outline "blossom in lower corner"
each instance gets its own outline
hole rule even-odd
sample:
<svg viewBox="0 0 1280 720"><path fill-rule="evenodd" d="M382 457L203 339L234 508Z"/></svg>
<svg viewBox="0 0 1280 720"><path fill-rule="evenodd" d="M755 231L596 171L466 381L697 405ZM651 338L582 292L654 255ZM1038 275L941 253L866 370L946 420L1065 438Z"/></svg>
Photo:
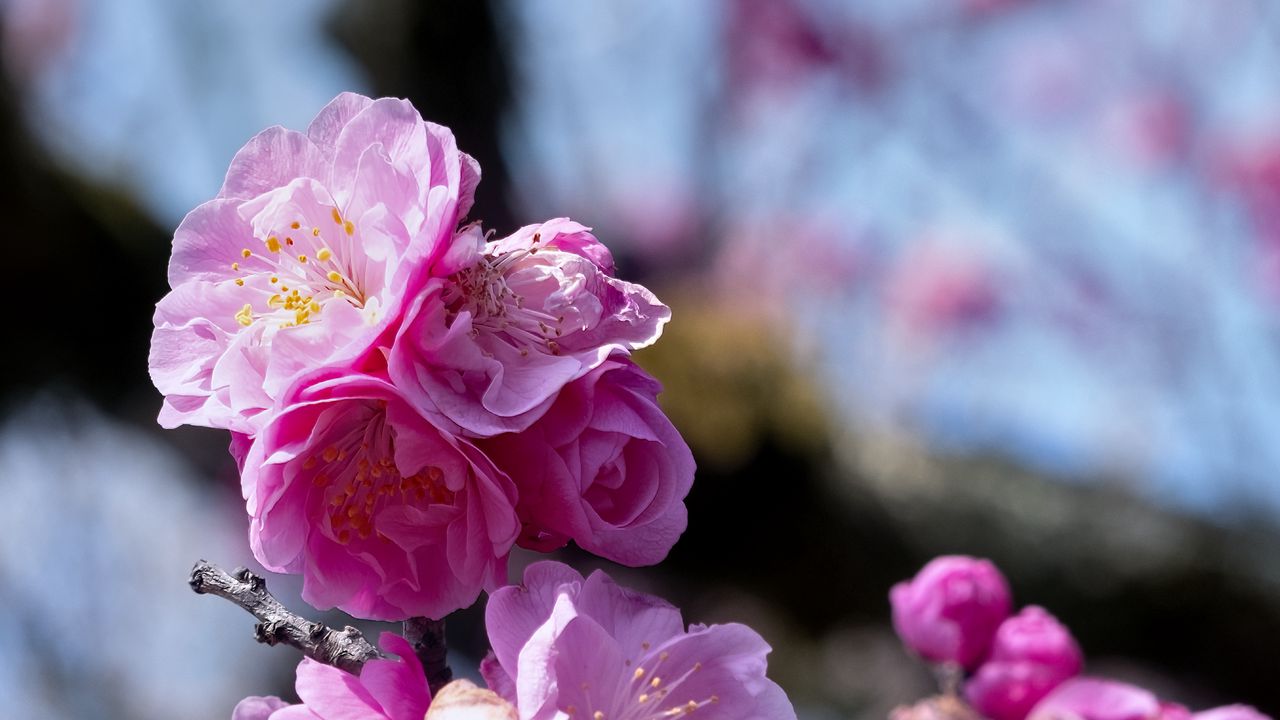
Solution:
<svg viewBox="0 0 1280 720"><path fill-rule="evenodd" d="M1078 677L1063 683L1041 700L1029 713L1028 720L1271 720L1268 716L1247 705L1230 705L1193 713L1180 704L1163 701L1150 691L1127 683L1091 677Z"/></svg>
<svg viewBox="0 0 1280 720"><path fill-rule="evenodd" d="M351 362L368 352L399 318L405 295L430 266L449 252L455 228L468 209L480 171L474 160L459 151L450 130L424 121L407 101L343 93L322 110L305 133L274 127L259 133L235 155L219 195L193 210L176 229L168 274L171 291L157 304L149 363L152 380L165 397L159 420L166 428L188 423L253 434L260 426L260 416L298 375L312 368Z"/></svg>
<svg viewBox="0 0 1280 720"><path fill-rule="evenodd" d="M661 385L624 357L614 357L564 388L546 414L526 430L476 442L512 478L519 489L518 511L524 527L519 543L537 550L550 550L572 539L583 549L614 561L633 566L661 562L687 526L687 513L683 502L692 485L695 463L688 447L656 402Z"/></svg>
<svg viewBox="0 0 1280 720"><path fill-rule="evenodd" d="M894 628L907 647L929 662L953 662L967 669L974 669L986 656L998 626L1009 616L1012 601L1007 581L991 561L963 556L941 556L927 563L913 579L893 586L890 595Z"/></svg>
<svg viewBox="0 0 1280 720"><path fill-rule="evenodd" d="M478 226L467 227L453 242L457 271L446 277L432 277L418 294L390 351L390 375L422 407L439 412L438 425L452 424L467 435L484 436L522 430L543 414L563 386L603 363L613 353L641 348L656 340L670 315L669 309L644 287L615 278L612 256L585 227L564 218L524 227L506 238L486 242ZM470 259L463 259L462 247L473 249Z"/></svg>
<svg viewBox="0 0 1280 720"><path fill-rule="evenodd" d="M289 704L275 697L248 697L241 701L233 711L232 720L422 720L431 702L431 696L422 666L406 639L391 633L382 633L379 643L382 650L398 656L399 660L381 659L366 662L357 676L307 658L303 659L297 669L295 688L302 703Z"/></svg>
<svg viewBox="0 0 1280 720"><path fill-rule="evenodd" d="M386 379L333 372L307 376L286 395L282 408L251 442L240 477L250 519L250 542L255 556L268 570L303 574L303 599L317 608L337 607L359 618L397 621L414 615L436 618L473 603L481 589L493 589L505 580L507 555L519 532L514 485L475 446L432 427Z"/></svg>
<svg viewBox="0 0 1280 720"><path fill-rule="evenodd" d="M984 716L993 720L1023 720L1034 705L1055 688L1080 672L1083 660L1080 648L1068 630L1052 615L1039 606L1028 606L1016 615L1006 619L996 631L989 658L965 684L965 695L970 704Z"/></svg>
<svg viewBox="0 0 1280 720"><path fill-rule="evenodd" d="M486 611L486 625L493 651L480 668L491 689L515 703L523 720L653 720L688 715L729 720L793 720L796 716L783 690L766 677L768 646L759 635L742 624L691 625L686 631L679 611L659 598L620 587L600 570L585 578L569 567L555 562L538 562L526 568L523 585L502 588L491 596Z"/></svg>

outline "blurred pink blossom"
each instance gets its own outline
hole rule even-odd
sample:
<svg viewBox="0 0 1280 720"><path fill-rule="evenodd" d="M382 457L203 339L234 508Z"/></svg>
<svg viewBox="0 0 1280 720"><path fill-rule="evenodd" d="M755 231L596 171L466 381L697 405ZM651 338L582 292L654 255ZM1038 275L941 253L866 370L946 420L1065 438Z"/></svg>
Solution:
<svg viewBox="0 0 1280 720"><path fill-rule="evenodd" d="M617 720L650 720L694 713L709 720L785 720L796 716L783 690L766 677L768 646L753 630L741 624L691 625L686 632L679 611L659 598L620 587L599 570L586 579L566 565L542 561L526 568L523 586L508 586L491 595L486 611L486 625L493 651L480 668L491 689L516 704L523 720L548 720L565 716Z"/></svg>
<svg viewBox="0 0 1280 720"><path fill-rule="evenodd" d="M189 423L253 433L261 423L261 415L305 369L357 362L400 317L402 303L424 270L444 254L458 221L468 210L480 170L473 160L458 151L449 129L423 121L409 102L343 93L321 111L304 134L279 127L267 129L249 141L233 159L218 197L194 209L177 228L169 270L170 293L157 304L149 363L153 381L166 398L159 420L166 428Z"/></svg>
<svg viewBox="0 0 1280 720"><path fill-rule="evenodd" d="M613 358L564 388L546 414L528 429L478 442L499 468L510 474L519 489L518 510L525 528L520 544L539 550L550 550L572 539L583 549L614 561L633 566L655 564L664 558L688 524L684 501L694 478L694 459L687 445L656 403L661 385L625 358Z"/></svg>
<svg viewBox="0 0 1280 720"><path fill-rule="evenodd" d="M1034 705L1054 688L1080 672L1082 665L1082 653L1069 631L1044 609L1036 606L1028 606L1018 614L1005 620L997 629L989 658L965 685L966 699L983 715L994 720L1023 720Z"/></svg>
<svg viewBox="0 0 1280 720"><path fill-rule="evenodd" d="M303 574L303 599L320 609L337 606L356 617L396 621L412 616L440 617L473 603L481 589L495 589L505 580L507 555L520 529L515 511L516 490L510 481L472 444L436 429L386 380L334 371L304 379L283 399L282 408L252 441L244 464L242 484L250 519L250 541L255 556L268 570Z"/></svg>
<svg viewBox="0 0 1280 720"><path fill-rule="evenodd" d="M927 661L941 663L955 663L967 669L973 669L986 657L997 628L1009 615L1011 603L1010 590L1004 577L990 561L964 556L941 556L930 561L912 580L899 583L892 588L890 594L894 627L906 646Z"/></svg>
<svg viewBox="0 0 1280 720"><path fill-rule="evenodd" d="M428 709L431 697L422 666L406 639L385 631L378 642L383 651L399 656L398 660L379 659L366 662L358 676L305 657L297 667L296 688L301 704L291 705L275 697L247 697L238 704L232 713L232 720L366 720L421 720Z"/></svg>

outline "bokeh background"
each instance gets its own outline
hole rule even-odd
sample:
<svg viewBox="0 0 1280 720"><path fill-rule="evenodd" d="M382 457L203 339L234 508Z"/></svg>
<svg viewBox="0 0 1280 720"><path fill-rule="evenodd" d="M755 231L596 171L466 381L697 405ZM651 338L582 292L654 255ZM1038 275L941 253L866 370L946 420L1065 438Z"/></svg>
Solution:
<svg viewBox="0 0 1280 720"><path fill-rule="evenodd" d="M409 97L426 117L450 126L485 171L473 215L501 232L561 214L591 225L619 258L623 276L646 283L675 309L666 337L637 358L667 384L663 402L699 458L688 533L661 567L612 572L683 605L688 621L748 621L774 644L770 668L807 720L877 717L930 691L930 674L904 654L888 624L887 589L937 553L991 556L1009 575L1018 602L1045 604L1078 635L1092 672L1137 681L1195 708L1239 700L1280 715L1280 64L1280 6L1269 0L552 0L428 3L405 0L0 0L0 159L4 347L0 360L0 697L12 718L224 718L244 694L290 694L295 651L255 645L249 617L223 601L191 595L184 580L195 558L253 566L225 434L200 428L160 432L146 361L152 306L163 294L170 233L187 210L214 194L237 147L271 124L300 128L340 90ZM469 675L485 646L477 607L450 623L456 670ZM270 577L271 588L301 611L292 579ZM601 562L568 552L581 569Z"/></svg>

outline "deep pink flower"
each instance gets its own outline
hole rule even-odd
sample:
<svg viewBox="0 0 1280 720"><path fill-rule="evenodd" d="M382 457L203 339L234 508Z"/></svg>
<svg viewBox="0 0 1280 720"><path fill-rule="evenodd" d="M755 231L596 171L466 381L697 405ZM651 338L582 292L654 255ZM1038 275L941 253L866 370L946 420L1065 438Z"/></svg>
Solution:
<svg viewBox="0 0 1280 720"><path fill-rule="evenodd" d="M431 264L444 255L460 218L467 212L480 170L473 160L458 150L449 129L423 121L407 100L371 99L346 92L321 111L305 134L274 126L253 138L235 155L218 197L194 209L177 228L169 270L170 292L157 306L150 358L152 380L166 397L159 422L167 428L189 423L251 433L262 423L259 417L300 373L312 368L349 362L367 352L398 318L406 291Z"/></svg>
<svg viewBox="0 0 1280 720"><path fill-rule="evenodd" d="M692 713L710 720L785 720L796 716L784 692L765 676L769 647L755 632L740 624L693 625L685 632L679 611L656 597L621 588L599 570L586 579L571 568L555 562L539 562L526 569L523 587L505 587L492 595L486 610L486 625L494 652L481 668L491 688L518 706L521 720L547 720L566 717L617 720L648 720Z"/></svg>
<svg viewBox="0 0 1280 720"><path fill-rule="evenodd" d="M994 720L1023 720L1034 705L1057 686L1079 673L1083 662L1080 649L1068 630L1043 608L1029 605L1018 614L1005 620L996 631L989 658L965 685L965 695L970 704L983 715Z"/></svg>
<svg viewBox="0 0 1280 720"><path fill-rule="evenodd" d="M1080 677L1065 682L1042 699L1028 714L1029 720L1159 720L1163 713L1163 706L1154 694L1144 689L1124 683L1094 678Z"/></svg>
<svg viewBox="0 0 1280 720"><path fill-rule="evenodd" d="M378 659L365 663L358 677L328 665L304 658L297 668L296 689L302 704L290 705L274 697L248 697L241 701L233 711L232 720L358 720L422 720L430 704L431 696L421 664L406 639L392 633L382 633L379 644L384 651L399 656L399 660Z"/></svg>
<svg viewBox="0 0 1280 720"><path fill-rule="evenodd" d="M250 518L250 541L255 556L268 570L304 574L302 597L316 608L338 607L362 619L400 620L412 616L439 617L473 602L482 588L491 589L505 581L507 555L518 534L514 486L477 448L430 425L388 381L332 371L305 378L286 395L282 408L254 439L245 459L241 480Z"/></svg>
<svg viewBox="0 0 1280 720"><path fill-rule="evenodd" d="M990 561L963 556L942 556L930 561L911 581L895 584L890 593L894 628L909 649L931 662L954 662L967 669L974 669L985 657L997 627L1010 614L1011 598L1007 583L999 571Z"/></svg>
<svg viewBox="0 0 1280 720"><path fill-rule="evenodd" d="M517 508L524 526L520 544L539 550L550 550L572 539L584 549L617 562L635 566L661 562L686 527L687 515L683 501L691 486L695 468L691 451L655 402L661 385L625 358L613 358L565 387L546 414L526 430L476 442L513 479L520 493Z"/></svg>
<svg viewBox="0 0 1280 720"><path fill-rule="evenodd" d="M671 313L646 288L614 278L611 254L582 225L563 219L522 228L510 237L485 243L478 227L465 228L454 241L450 265L460 269L446 277L432 277L416 297L390 353L390 375L421 407L438 410L437 424L481 437L525 428L545 412L561 387L604 362L613 351L637 349L655 341Z"/></svg>

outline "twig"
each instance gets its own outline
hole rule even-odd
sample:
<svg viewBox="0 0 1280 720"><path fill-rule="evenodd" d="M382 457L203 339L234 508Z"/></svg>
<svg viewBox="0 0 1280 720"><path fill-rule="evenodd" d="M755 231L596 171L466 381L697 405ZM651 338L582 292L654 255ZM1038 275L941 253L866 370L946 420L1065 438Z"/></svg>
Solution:
<svg viewBox="0 0 1280 720"><path fill-rule="evenodd" d="M259 642L271 645L283 643L301 650L306 657L358 675L364 663L382 656L380 652L364 638L360 631L350 626L337 630L294 614L286 608L267 591L265 580L240 567L231 574L212 564L200 559L193 567L189 581L190 586L197 594L212 594L229 600L255 616L260 621L255 627L255 638Z"/></svg>
<svg viewBox="0 0 1280 720"><path fill-rule="evenodd" d="M433 696L452 679L452 672L447 662L447 646L444 620L433 620L423 617L413 617L403 621L403 635L409 641L422 664Z"/></svg>

